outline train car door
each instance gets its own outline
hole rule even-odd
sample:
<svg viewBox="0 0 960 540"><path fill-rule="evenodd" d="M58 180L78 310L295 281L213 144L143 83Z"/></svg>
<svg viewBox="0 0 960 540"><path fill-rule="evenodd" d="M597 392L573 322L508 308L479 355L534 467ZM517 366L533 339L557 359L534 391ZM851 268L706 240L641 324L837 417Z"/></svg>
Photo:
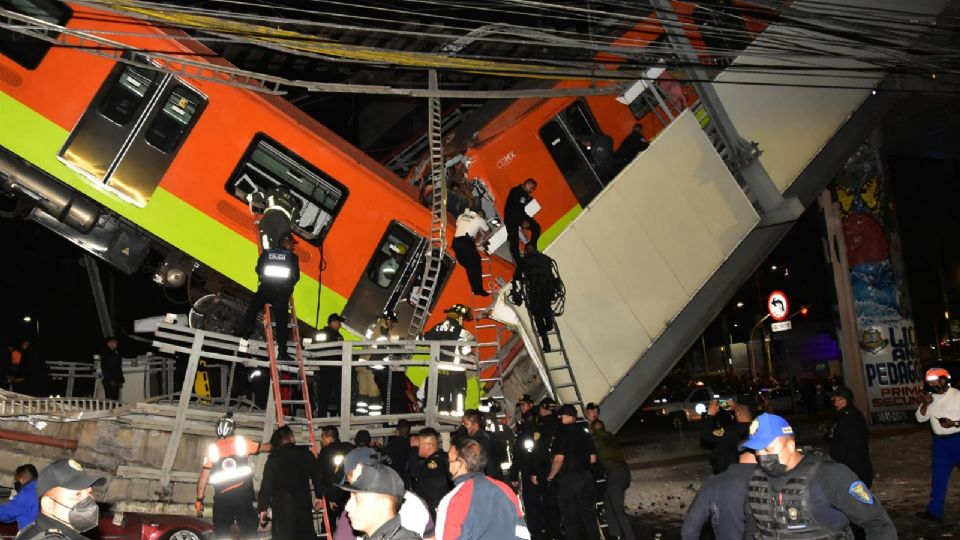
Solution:
<svg viewBox="0 0 960 540"><path fill-rule="evenodd" d="M419 234L395 221L390 223L372 255L345 307L342 314L353 328L360 330L374 323L381 312L394 309L405 286L410 280L425 249L426 241Z"/></svg>
<svg viewBox="0 0 960 540"><path fill-rule="evenodd" d="M75 127L58 155L63 162L96 183L107 185L125 199L139 206L145 206L207 103L207 99L198 91L172 76L144 67L118 62Z"/></svg>
<svg viewBox="0 0 960 540"><path fill-rule="evenodd" d="M540 137L581 206L585 206L602 191L604 184L591 165L580 142L582 138L592 136L599 131L587 105L579 99L541 128L539 132Z"/></svg>

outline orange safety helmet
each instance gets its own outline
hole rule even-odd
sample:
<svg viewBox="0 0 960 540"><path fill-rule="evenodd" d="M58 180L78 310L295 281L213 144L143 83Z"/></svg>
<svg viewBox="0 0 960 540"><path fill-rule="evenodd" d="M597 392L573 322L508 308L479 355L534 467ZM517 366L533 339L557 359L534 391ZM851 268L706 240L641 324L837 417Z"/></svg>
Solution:
<svg viewBox="0 0 960 540"><path fill-rule="evenodd" d="M938 381L942 378L951 379L949 372L945 369L937 367L926 370L925 379L928 382L934 382Z"/></svg>

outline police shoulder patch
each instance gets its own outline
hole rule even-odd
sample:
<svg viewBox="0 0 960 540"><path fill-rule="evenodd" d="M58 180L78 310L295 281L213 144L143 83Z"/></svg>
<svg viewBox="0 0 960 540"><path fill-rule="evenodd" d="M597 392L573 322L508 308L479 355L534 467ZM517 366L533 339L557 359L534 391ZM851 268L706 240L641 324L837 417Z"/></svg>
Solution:
<svg viewBox="0 0 960 540"><path fill-rule="evenodd" d="M848 491L852 497L865 504L874 504L875 499L873 495L862 481L857 480L851 484Z"/></svg>
<svg viewBox="0 0 960 540"><path fill-rule="evenodd" d="M716 437L721 437L723 436L725 432L724 428L719 428L717 429L712 431L712 435Z"/></svg>
<svg viewBox="0 0 960 540"><path fill-rule="evenodd" d="M434 460L428 460L426 464L427 468L431 470L434 470L438 468L438 463Z"/></svg>

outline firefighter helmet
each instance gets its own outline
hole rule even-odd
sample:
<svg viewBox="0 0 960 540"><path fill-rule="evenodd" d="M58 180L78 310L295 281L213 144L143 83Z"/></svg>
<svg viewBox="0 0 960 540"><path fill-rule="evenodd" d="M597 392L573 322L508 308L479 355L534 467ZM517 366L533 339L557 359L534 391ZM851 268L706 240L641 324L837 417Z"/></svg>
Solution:
<svg viewBox="0 0 960 540"><path fill-rule="evenodd" d="M228 412L217 422L216 431L218 438L225 438L231 436L235 430L235 422L232 412Z"/></svg>
<svg viewBox="0 0 960 540"><path fill-rule="evenodd" d="M925 381L929 383L936 382L944 378L949 381L951 378L949 372L945 369L937 367L926 370Z"/></svg>
<svg viewBox="0 0 960 540"><path fill-rule="evenodd" d="M459 317L463 318L463 320L472 320L473 318L471 309L467 306L459 303L452 306L444 311L446 313L455 315Z"/></svg>

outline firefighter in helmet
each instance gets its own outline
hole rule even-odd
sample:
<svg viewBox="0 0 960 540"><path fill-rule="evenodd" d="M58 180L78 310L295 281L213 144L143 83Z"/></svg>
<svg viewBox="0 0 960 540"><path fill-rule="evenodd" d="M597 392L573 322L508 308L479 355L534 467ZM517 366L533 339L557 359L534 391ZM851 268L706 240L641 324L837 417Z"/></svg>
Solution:
<svg viewBox="0 0 960 540"><path fill-rule="evenodd" d="M226 538L231 536L231 528L235 522L242 538L256 538L257 534L258 516L254 505L253 468L252 456L261 452L269 452L270 444L258 444L239 435L234 435L235 423L232 412L229 412L217 422L216 431L218 440L208 447L198 482L195 508L198 516L202 515L205 491L207 482L214 487L214 496L213 525L216 538Z"/></svg>
<svg viewBox="0 0 960 540"><path fill-rule="evenodd" d="M439 413L459 416L463 414L467 382L465 368L461 367L449 367L438 370L437 393L438 400L437 405ZM445 341L468 340L474 338L463 326L464 321L473 320L472 311L468 306L461 304L455 304L444 311L448 316L423 336L427 340ZM441 361L459 364L464 356L471 354L470 347L443 346L441 350Z"/></svg>

